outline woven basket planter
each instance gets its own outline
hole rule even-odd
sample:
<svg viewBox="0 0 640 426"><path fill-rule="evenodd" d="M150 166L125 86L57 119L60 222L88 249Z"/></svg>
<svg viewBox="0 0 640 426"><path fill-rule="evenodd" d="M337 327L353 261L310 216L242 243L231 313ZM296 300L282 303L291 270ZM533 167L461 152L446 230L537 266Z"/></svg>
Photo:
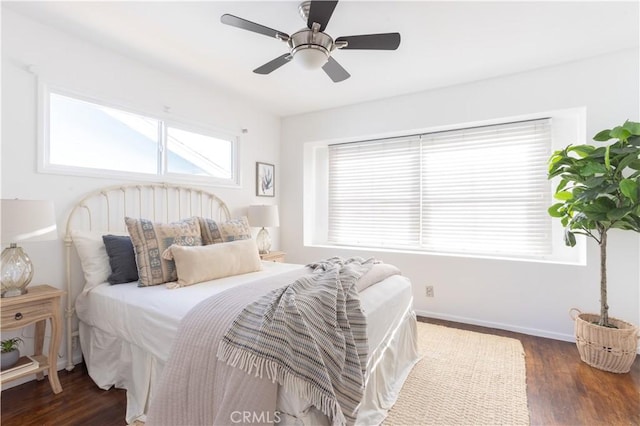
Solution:
<svg viewBox="0 0 640 426"><path fill-rule="evenodd" d="M638 342L638 327L624 321L610 317L609 322L618 328L601 327L597 325L600 316L595 314L581 313L578 309L572 308L570 313L575 322L575 330L576 344L582 361L598 369L615 373L625 373L629 372L632 364L635 360Z"/></svg>

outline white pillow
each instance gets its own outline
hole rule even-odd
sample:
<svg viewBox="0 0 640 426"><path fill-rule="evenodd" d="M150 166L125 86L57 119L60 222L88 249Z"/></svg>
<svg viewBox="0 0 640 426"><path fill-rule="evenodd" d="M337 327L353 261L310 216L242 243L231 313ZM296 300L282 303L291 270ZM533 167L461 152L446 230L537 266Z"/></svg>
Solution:
<svg viewBox="0 0 640 426"><path fill-rule="evenodd" d="M167 283L167 288L176 288L225 277L243 274L261 270L262 266L255 241L251 239L244 239L231 242L214 244L203 246L189 246L171 245L163 254L163 258L175 260L178 281Z"/></svg>
<svg viewBox="0 0 640 426"><path fill-rule="evenodd" d="M101 233L86 231L74 230L70 232L80 260L85 279L85 289L89 289L107 281L111 271L109 260L103 241Z"/></svg>
<svg viewBox="0 0 640 426"><path fill-rule="evenodd" d="M372 285L377 283L393 275L401 275L400 270L396 266L388 264L381 263L377 263L372 266L370 270L362 276L360 278L356 283L357 292L361 292Z"/></svg>

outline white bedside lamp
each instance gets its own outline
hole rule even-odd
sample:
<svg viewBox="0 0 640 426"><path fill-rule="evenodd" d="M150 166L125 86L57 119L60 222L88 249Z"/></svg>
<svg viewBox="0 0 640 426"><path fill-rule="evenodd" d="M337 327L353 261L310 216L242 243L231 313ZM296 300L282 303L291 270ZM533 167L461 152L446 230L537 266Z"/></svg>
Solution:
<svg viewBox="0 0 640 426"><path fill-rule="evenodd" d="M1 297L11 297L18 296L27 292L26 288L33 277L33 266L30 259L21 247L17 246L17 242L24 241L47 241L57 239L56 222L53 202L42 200L1 199L0 204L1 224L0 231L2 243L10 243L9 247L4 249L1 256Z"/></svg>
<svg viewBox="0 0 640 426"><path fill-rule="evenodd" d="M270 252L271 246L271 239L268 232L265 227L279 227L279 217L277 205L253 205L248 207L248 219L251 226L262 228L257 235L256 241L260 254L266 254Z"/></svg>

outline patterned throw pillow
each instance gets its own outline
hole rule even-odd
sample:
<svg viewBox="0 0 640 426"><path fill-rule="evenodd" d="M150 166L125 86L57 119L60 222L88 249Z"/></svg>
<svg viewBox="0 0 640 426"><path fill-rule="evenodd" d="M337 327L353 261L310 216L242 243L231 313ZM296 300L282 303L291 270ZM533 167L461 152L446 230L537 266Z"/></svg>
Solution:
<svg viewBox="0 0 640 426"><path fill-rule="evenodd" d="M162 253L173 244L188 246L197 246L202 244L199 222L195 217L172 223L156 223L149 220L126 217L125 222L135 250L140 287L156 285L177 280L175 264L172 260L162 259Z"/></svg>
<svg viewBox="0 0 640 426"><path fill-rule="evenodd" d="M218 223L221 235L224 242L229 242L239 240L252 239L250 226L247 217L244 216L240 218L228 220L224 222Z"/></svg>
<svg viewBox="0 0 640 426"><path fill-rule="evenodd" d="M208 218L198 217L201 232L202 240L203 245L207 245L220 243L224 242L221 235L218 225L216 221Z"/></svg>
<svg viewBox="0 0 640 426"><path fill-rule="evenodd" d="M231 219L224 222L219 222L206 218L198 218L200 224L203 243L205 245L248 239L252 239L250 226L247 218L243 216L243 217L235 219Z"/></svg>

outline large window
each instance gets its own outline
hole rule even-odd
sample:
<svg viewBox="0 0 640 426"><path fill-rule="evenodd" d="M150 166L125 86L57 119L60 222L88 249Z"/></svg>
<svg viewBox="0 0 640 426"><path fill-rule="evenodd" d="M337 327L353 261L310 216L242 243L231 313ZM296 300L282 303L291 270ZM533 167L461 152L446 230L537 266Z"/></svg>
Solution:
<svg viewBox="0 0 640 426"><path fill-rule="evenodd" d="M328 146L328 243L335 245L420 250L436 252L541 257L551 253L551 220L547 213L550 202L550 185L547 179L547 161L551 148L551 127L549 118L419 135L408 137L332 145Z"/></svg>
<svg viewBox="0 0 640 426"><path fill-rule="evenodd" d="M155 178L164 177L180 180L227 185L238 185L237 141L235 136L198 126L146 116L52 92L46 92L44 99L44 125L41 170L46 171L105 176L130 176Z"/></svg>

